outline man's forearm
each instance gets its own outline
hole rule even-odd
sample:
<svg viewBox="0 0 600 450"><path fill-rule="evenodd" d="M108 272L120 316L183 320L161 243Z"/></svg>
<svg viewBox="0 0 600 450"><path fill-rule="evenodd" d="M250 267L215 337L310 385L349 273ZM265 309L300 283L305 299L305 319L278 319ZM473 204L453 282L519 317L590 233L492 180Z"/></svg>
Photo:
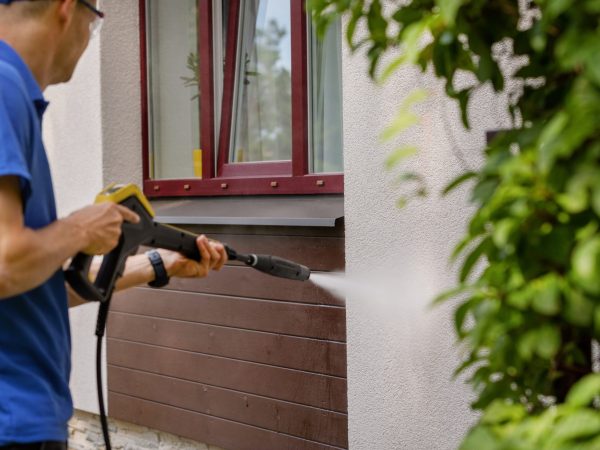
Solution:
<svg viewBox="0 0 600 450"><path fill-rule="evenodd" d="M154 280L155 276L154 270L148 258L145 254L137 254L139 255L130 256L127 260L123 276L118 279L116 285L116 291L127 289L135 286L144 285Z"/></svg>
<svg viewBox="0 0 600 450"><path fill-rule="evenodd" d="M15 230L0 237L0 299L14 296L32 289L40 285L54 274L62 265L65 261L86 245L85 238L85 232L78 225L67 218L53 223L47 227L37 230L22 228Z"/></svg>

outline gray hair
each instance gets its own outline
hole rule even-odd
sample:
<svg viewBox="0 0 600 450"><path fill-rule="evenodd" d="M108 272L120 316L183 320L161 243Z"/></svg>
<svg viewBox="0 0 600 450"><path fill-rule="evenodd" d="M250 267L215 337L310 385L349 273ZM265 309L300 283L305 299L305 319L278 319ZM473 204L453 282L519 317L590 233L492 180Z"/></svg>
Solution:
<svg viewBox="0 0 600 450"><path fill-rule="evenodd" d="M51 5L51 0L19 0L21 1L16 1L10 4L11 9L14 9L15 14L23 18L31 18L41 16L47 9Z"/></svg>

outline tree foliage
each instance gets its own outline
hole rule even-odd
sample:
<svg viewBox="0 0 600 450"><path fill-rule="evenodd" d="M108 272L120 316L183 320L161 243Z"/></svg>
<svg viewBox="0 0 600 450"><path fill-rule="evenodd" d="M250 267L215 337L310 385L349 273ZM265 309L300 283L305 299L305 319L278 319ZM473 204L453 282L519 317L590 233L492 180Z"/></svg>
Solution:
<svg viewBox="0 0 600 450"><path fill-rule="evenodd" d="M437 300L460 299L454 316L457 336L468 347L468 356L457 372L468 370L477 397L472 406L483 414L464 440L461 449L559 450L600 448L600 413L597 396L600 392L600 375L593 374L592 341L600 337L600 0L418 0L395 2L372 0L309 0L309 7L319 30L325 30L331 21L343 14L347 18L346 39L352 50L365 50L370 61L370 75L383 78L393 76L402 64L415 64L445 80L446 93L460 104L464 126L469 127L468 104L475 89L486 84L503 93L509 84L521 87L517 95L511 95L507 107L515 126L498 134L485 150L485 162L478 170L459 177L448 189L473 179L472 200L477 206L467 230L454 255L462 257L458 287ZM511 57L522 61L516 73L503 73L496 50L499 45L511 47ZM455 79L458 73L469 73L473 83L457 89ZM383 67L382 56L402 50L401 55Z"/></svg>

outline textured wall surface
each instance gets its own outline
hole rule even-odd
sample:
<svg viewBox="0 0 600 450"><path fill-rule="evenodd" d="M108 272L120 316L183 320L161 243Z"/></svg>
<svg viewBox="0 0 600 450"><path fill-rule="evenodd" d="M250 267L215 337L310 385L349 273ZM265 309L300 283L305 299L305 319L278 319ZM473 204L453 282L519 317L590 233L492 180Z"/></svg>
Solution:
<svg viewBox="0 0 600 450"><path fill-rule="evenodd" d="M103 185L102 176L102 126L100 94L100 48L98 39L94 39L84 54L70 82L48 88L45 94L50 103L43 125L45 142L51 165L59 212L59 216L64 216L81 207L91 203ZM89 304L70 310L71 329L73 350L73 364L71 387L76 407L91 411L97 411L95 380L95 352L96 344L94 334L97 305Z"/></svg>
<svg viewBox="0 0 600 450"><path fill-rule="evenodd" d="M135 183L141 186L142 178L142 157L140 93L139 25L138 0L109 0L102 3L108 19L103 26L101 44L101 101L103 128L103 181L106 185L111 182L124 183Z"/></svg>
<svg viewBox="0 0 600 450"><path fill-rule="evenodd" d="M471 107L473 131L467 133L462 130L457 108L443 97L443 85L411 68L405 68L383 87L374 85L366 76L367 68L364 57L344 55L344 130L346 241L347 274L356 286L347 300L349 432L350 448L354 450L419 450L454 449L476 416L469 410L470 390L461 380L452 381L452 374L459 361L452 326L452 308L447 305L433 309L428 307L433 297L456 280L454 269L449 266L448 257L465 226L469 211L464 189L441 199L440 191L464 167L474 167L481 162L481 150L485 142L484 130L509 125L498 121L503 116L502 100L484 89ZM400 170L385 170L385 157L394 149L404 145L416 145L419 149L418 155L407 160L403 167L417 172L425 177L430 194L427 199L413 201L401 210L394 204L406 188L396 186L394 181ZM426 88L428 99L413 110L421 117L420 124L400 135L392 142L382 143L380 136L382 130L393 118L404 98L415 88Z"/></svg>

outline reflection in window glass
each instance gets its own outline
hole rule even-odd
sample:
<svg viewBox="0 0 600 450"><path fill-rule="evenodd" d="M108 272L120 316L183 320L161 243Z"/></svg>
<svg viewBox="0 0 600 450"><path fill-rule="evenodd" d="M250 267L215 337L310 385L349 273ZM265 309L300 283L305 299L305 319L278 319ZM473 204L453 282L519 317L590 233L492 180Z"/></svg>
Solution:
<svg viewBox="0 0 600 450"><path fill-rule="evenodd" d="M232 129L232 145L230 153L230 162L250 162L284 160L290 160L292 155L291 124L291 52L290 29L290 3L282 0L244 0L240 6L240 28L238 36L238 52L236 66L236 82L234 96L234 119Z"/></svg>
<svg viewBox="0 0 600 450"><path fill-rule="evenodd" d="M197 74L197 17L196 0L149 0L147 6L147 24L149 67L149 105L151 117L150 144L150 172L153 179L187 178L199 175L198 163L194 171L194 161L198 162L200 137L199 132L199 110Z"/></svg>
<svg viewBox="0 0 600 450"><path fill-rule="evenodd" d="M330 25L327 34L323 40L317 38L315 28L311 27L309 44L310 88L310 120L311 136L310 140L311 148L310 161L313 173L334 172L343 172L342 98L341 47L342 34L340 21L336 21Z"/></svg>

